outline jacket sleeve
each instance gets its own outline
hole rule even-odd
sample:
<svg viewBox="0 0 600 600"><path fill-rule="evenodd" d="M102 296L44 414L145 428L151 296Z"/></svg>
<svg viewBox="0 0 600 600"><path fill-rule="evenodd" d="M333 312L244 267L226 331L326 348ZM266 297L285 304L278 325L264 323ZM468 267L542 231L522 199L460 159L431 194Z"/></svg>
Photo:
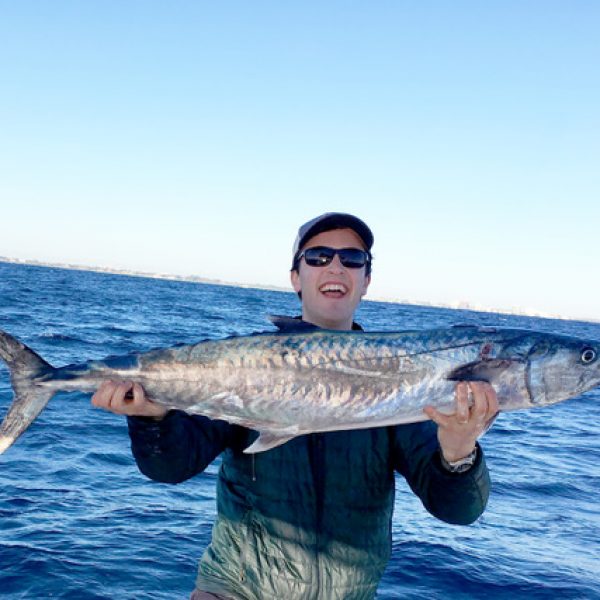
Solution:
<svg viewBox="0 0 600 600"><path fill-rule="evenodd" d="M168 483L179 483L188 479L201 472L227 447L230 430L229 424L223 421L212 420L205 417L187 414L182 411L172 410L160 421L145 417L127 417L132 452L140 471L152 480Z"/></svg>
<svg viewBox="0 0 600 600"><path fill-rule="evenodd" d="M441 464L436 425L430 421L392 427L392 453L395 470L405 477L412 490L421 500L425 508L434 516L448 523L466 525L474 522L481 516L487 504L491 483L482 448L477 444L477 458L475 464L466 472L457 474L447 471Z"/></svg>

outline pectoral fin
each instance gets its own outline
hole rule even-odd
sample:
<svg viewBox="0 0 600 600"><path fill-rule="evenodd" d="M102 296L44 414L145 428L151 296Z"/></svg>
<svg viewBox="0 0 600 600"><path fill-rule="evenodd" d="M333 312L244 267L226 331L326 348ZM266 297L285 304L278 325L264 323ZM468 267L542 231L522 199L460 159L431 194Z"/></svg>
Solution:
<svg viewBox="0 0 600 600"><path fill-rule="evenodd" d="M465 364L455 369L448 374L447 379L451 381L477 381L492 382L497 378L500 372L504 371L514 365L515 360L503 359L484 359Z"/></svg>

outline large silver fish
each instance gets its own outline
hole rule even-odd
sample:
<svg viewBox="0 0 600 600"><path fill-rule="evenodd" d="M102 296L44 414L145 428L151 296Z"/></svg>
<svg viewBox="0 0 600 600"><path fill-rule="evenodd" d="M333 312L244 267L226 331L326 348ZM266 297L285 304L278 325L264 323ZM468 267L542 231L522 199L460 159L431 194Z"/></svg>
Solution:
<svg viewBox="0 0 600 600"><path fill-rule="evenodd" d="M415 422L427 419L422 409L429 404L446 413L453 413L455 380L489 381L496 390L501 411L550 405L578 395L600 384L599 342L522 330L461 326L443 329L382 333L340 332L322 330L294 333L269 333L215 340L55 368L10 335L0 332L0 356L9 366L15 398L0 429L0 454L23 433L57 391L93 392L105 380L140 382L149 398L164 406L227 421L260 431L260 436L245 452L257 452L273 448L296 436L312 432L353 429Z"/></svg>

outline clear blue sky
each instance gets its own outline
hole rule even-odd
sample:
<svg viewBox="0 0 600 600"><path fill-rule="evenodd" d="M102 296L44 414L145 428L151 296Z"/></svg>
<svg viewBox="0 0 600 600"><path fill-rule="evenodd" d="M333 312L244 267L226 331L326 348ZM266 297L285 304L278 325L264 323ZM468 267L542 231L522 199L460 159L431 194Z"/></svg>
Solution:
<svg viewBox="0 0 600 600"><path fill-rule="evenodd" d="M599 288L600 158L600 3L591 1L376 1L372 2L182 1L0 1L0 256L201 276L231 281L287 286L292 241L300 223L324 211L352 211L370 223L376 236L373 281L369 297L438 303L464 302L485 307L514 308L573 317L600 319Z"/></svg>

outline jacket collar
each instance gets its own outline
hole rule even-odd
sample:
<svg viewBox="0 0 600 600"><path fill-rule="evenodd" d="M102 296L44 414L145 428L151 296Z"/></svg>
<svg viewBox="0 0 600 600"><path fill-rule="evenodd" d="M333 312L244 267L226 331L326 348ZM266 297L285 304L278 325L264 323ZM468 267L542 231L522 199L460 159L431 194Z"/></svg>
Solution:
<svg viewBox="0 0 600 600"><path fill-rule="evenodd" d="M308 332L323 329L311 323L302 320L301 316L292 317L283 315L270 315L269 320L278 328L280 332L290 333L295 332ZM355 322L353 322L352 329L354 331L363 331L363 328Z"/></svg>

